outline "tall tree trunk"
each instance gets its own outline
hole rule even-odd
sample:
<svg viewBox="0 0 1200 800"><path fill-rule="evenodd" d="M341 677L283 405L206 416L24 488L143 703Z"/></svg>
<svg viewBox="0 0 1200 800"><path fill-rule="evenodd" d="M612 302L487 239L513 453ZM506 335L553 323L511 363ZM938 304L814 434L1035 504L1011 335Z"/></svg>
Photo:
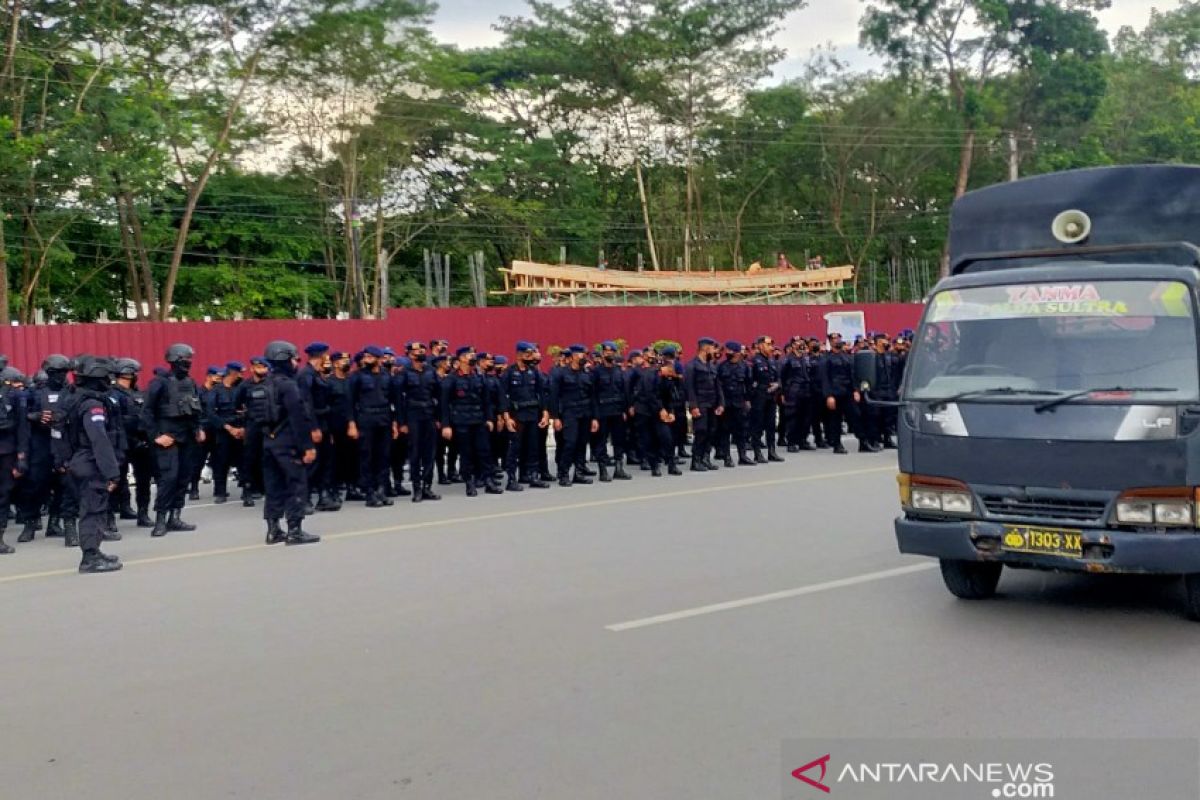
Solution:
<svg viewBox="0 0 1200 800"><path fill-rule="evenodd" d="M955 188L955 199L961 197L966 191L969 183L976 137L976 132L973 127L968 127L964 134L960 152L960 159ZM950 251L949 238L947 238L943 250L939 270L939 276L944 278L950 274Z"/></svg>
<svg viewBox="0 0 1200 800"><path fill-rule="evenodd" d="M9 278L4 223L4 212L0 208L0 324L6 327L10 325L9 298Z"/></svg>
<svg viewBox="0 0 1200 800"><path fill-rule="evenodd" d="M622 106L622 117L627 141L634 150L634 158L635 174L642 214L646 232L647 245L653 270L659 271L661 270L657 248L655 242L649 208L645 177L642 166L640 154L633 140L627 109Z"/></svg>
<svg viewBox="0 0 1200 800"><path fill-rule="evenodd" d="M19 37L19 31L23 8L23 0L13 0L11 12L11 25L6 45L3 66L0 70L0 90L7 89L7 82L13 78L15 55Z"/></svg>
<svg viewBox="0 0 1200 800"><path fill-rule="evenodd" d="M138 270L137 258L131 238L128 214L121 196L118 194L113 197L118 209L121 244L126 256L128 278L135 308L136 318L140 321L145 319L144 296Z"/></svg>
<svg viewBox="0 0 1200 800"><path fill-rule="evenodd" d="M149 320L158 318L158 306L153 272L144 238L144 234L132 195L127 190L124 194L126 214L131 226L134 247L138 258L141 277L143 298L147 307Z"/></svg>

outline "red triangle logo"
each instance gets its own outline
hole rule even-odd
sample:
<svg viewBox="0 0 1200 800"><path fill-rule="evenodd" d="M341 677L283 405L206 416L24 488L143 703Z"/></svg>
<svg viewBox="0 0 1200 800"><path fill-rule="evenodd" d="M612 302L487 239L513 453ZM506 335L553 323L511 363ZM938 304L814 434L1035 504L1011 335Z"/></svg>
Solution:
<svg viewBox="0 0 1200 800"><path fill-rule="evenodd" d="M826 776L828 763L831 757L829 753L795 770L791 773L793 777L827 794L831 793L831 788L823 783ZM820 766L820 777L815 780L803 774L817 766Z"/></svg>

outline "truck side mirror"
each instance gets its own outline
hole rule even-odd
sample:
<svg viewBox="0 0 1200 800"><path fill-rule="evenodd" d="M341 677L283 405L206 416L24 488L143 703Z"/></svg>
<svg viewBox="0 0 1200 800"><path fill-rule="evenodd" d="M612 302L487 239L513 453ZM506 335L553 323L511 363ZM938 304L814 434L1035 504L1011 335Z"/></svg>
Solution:
<svg viewBox="0 0 1200 800"><path fill-rule="evenodd" d="M876 386L877 380L878 356L873 350L862 350L854 354L854 372L855 388L859 390L871 390Z"/></svg>

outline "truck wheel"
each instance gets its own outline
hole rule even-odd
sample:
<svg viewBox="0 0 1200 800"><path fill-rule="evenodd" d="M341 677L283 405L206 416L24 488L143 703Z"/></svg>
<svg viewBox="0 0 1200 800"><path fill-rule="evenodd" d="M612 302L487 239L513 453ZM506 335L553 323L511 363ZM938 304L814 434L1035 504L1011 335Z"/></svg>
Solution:
<svg viewBox="0 0 1200 800"><path fill-rule="evenodd" d="M1183 575L1185 593L1185 608L1188 618L1194 621L1200 621L1200 574L1195 573Z"/></svg>
<svg viewBox="0 0 1200 800"><path fill-rule="evenodd" d="M942 559L940 563L942 577L947 588L957 598L974 600L991 598L995 593L1002 570L1002 564L993 562L982 562ZM1197 598L1200 603L1200 581L1197 585Z"/></svg>

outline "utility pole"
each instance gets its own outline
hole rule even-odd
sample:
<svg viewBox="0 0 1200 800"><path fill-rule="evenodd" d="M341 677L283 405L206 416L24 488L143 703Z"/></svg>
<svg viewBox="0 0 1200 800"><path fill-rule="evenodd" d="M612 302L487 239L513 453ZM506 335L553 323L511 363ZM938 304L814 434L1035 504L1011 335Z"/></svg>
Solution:
<svg viewBox="0 0 1200 800"><path fill-rule="evenodd" d="M1008 160L1009 172L1009 181L1015 181L1019 179L1019 159L1018 142L1016 132L1008 132L1008 146L1009 156Z"/></svg>
<svg viewBox="0 0 1200 800"><path fill-rule="evenodd" d="M356 318L361 319L365 318L366 304L365 289L360 251L360 243L362 223L357 210L357 199L352 200L350 225L352 236L352 259L354 302Z"/></svg>

